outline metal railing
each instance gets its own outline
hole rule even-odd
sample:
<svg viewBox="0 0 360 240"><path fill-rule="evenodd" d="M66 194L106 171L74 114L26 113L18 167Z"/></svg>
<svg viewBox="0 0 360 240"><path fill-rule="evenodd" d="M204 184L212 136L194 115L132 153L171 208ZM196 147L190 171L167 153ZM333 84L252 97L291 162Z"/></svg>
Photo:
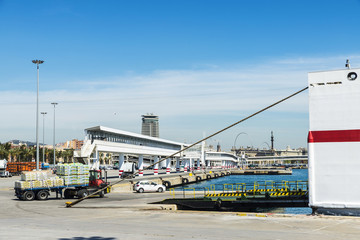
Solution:
<svg viewBox="0 0 360 240"><path fill-rule="evenodd" d="M265 195L266 193L274 195L282 195L278 193L300 192L304 193L308 193L308 181L269 181L256 181L252 183L236 183L216 184L212 184L207 187L182 188L178 188L178 192L173 188L169 189L169 193L174 199L176 195L182 195L183 199L191 195L191 197L196 198L196 196L201 197L218 194L226 194L230 196L230 194L237 194L236 196L240 194L244 196L252 196ZM286 195L292 195L291 193Z"/></svg>

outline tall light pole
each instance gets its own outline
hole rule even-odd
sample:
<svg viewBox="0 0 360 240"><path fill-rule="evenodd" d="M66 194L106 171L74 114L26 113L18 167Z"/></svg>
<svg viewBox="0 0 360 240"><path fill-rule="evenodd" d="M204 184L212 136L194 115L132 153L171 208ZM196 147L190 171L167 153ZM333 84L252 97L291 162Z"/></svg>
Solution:
<svg viewBox="0 0 360 240"><path fill-rule="evenodd" d="M54 156L53 160L54 168L56 163L55 159L56 155L55 157L55 106L59 103L54 102L52 103L51 103L54 107L54 118L53 133L53 158Z"/></svg>
<svg viewBox="0 0 360 240"><path fill-rule="evenodd" d="M37 97L36 114L36 145L37 143L36 152L36 170L39 170L39 144L38 131L39 133L38 127L39 109L39 64L41 64L45 61L41 60L32 60L33 63L37 65Z"/></svg>
<svg viewBox="0 0 360 240"><path fill-rule="evenodd" d="M43 164L45 161L45 147L44 138L45 134L44 127L44 123L45 115L48 113L46 112L41 112L41 113L43 116Z"/></svg>

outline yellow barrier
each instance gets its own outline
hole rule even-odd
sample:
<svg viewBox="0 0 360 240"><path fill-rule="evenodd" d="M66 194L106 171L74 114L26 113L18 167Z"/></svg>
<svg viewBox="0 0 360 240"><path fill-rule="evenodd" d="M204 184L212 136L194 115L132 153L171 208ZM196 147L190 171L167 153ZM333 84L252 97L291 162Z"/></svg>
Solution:
<svg viewBox="0 0 360 240"><path fill-rule="evenodd" d="M257 189L256 188L256 187L259 188L259 184L256 180L254 183L253 192L254 194L253 195L255 196L255 193Z"/></svg>
<svg viewBox="0 0 360 240"><path fill-rule="evenodd" d="M193 190L193 194L195 199L195 188L184 188L184 190ZM185 193L185 195L188 195ZM186 191L185 191L186 192Z"/></svg>
<svg viewBox="0 0 360 240"><path fill-rule="evenodd" d="M211 184L210 187L210 191L213 191L215 194L215 184Z"/></svg>
<svg viewBox="0 0 360 240"><path fill-rule="evenodd" d="M174 199L175 197L175 192L174 188L170 188L169 190L169 194L173 196Z"/></svg>
<svg viewBox="0 0 360 240"><path fill-rule="evenodd" d="M246 192L246 184L244 183L236 183L236 191Z"/></svg>
<svg viewBox="0 0 360 240"><path fill-rule="evenodd" d="M306 194L306 192L302 191L299 191L295 192L279 192L271 193L270 196L302 196Z"/></svg>
<svg viewBox="0 0 360 240"><path fill-rule="evenodd" d="M274 189L274 181L272 180L266 180L265 183L265 188L268 189L268 182L272 183L270 185L270 189Z"/></svg>
<svg viewBox="0 0 360 240"><path fill-rule="evenodd" d="M233 189L233 184L223 184L223 190L225 191L229 191L229 189L232 193ZM228 188L228 186L231 186L231 188Z"/></svg>
<svg viewBox="0 0 360 240"><path fill-rule="evenodd" d="M288 185L288 181L284 180L282 182L282 188L286 189Z"/></svg>
<svg viewBox="0 0 360 240"><path fill-rule="evenodd" d="M205 193L204 194L205 196L209 194L210 194L210 189L207 187L203 188L205 189Z"/></svg>
<svg viewBox="0 0 360 240"><path fill-rule="evenodd" d="M220 193L216 194L207 194L206 197L240 197L243 196L241 195L246 196L246 193Z"/></svg>

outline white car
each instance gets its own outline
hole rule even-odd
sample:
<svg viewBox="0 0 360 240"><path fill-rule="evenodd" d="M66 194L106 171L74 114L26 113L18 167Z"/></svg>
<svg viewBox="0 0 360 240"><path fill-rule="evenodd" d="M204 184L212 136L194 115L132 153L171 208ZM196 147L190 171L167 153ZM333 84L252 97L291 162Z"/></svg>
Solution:
<svg viewBox="0 0 360 240"><path fill-rule="evenodd" d="M133 185L133 190L139 192L139 193L148 192L164 192L166 189L167 188L163 185L157 184L153 182L147 181L140 181Z"/></svg>

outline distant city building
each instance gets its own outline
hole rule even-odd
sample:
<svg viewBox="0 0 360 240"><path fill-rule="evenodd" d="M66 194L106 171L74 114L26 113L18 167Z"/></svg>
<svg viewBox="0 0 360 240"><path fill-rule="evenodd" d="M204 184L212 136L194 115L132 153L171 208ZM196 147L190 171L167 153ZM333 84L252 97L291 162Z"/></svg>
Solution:
<svg viewBox="0 0 360 240"><path fill-rule="evenodd" d="M307 155L307 149L305 148L291 149L288 145L285 150L267 149L264 148L264 149L249 147L232 148L231 151L236 153L234 154L239 156L244 153L246 157L250 157L269 156L300 156Z"/></svg>
<svg viewBox="0 0 360 240"><path fill-rule="evenodd" d="M28 141L16 140L13 140L6 142L9 143L13 146L19 146L24 145L28 147L31 147L36 146L36 143L35 143Z"/></svg>
<svg viewBox="0 0 360 240"><path fill-rule="evenodd" d="M217 148L217 152L221 152L221 147L220 143L218 143Z"/></svg>
<svg viewBox="0 0 360 240"><path fill-rule="evenodd" d="M74 139L70 141L66 141L65 143L61 144L61 148L66 149L80 149L82 147L83 143L83 141L80 141L76 139Z"/></svg>
<svg viewBox="0 0 360 240"><path fill-rule="evenodd" d="M147 115L142 115L142 129L141 134L153 137L159 137L159 117L155 115L151 114L145 114Z"/></svg>

